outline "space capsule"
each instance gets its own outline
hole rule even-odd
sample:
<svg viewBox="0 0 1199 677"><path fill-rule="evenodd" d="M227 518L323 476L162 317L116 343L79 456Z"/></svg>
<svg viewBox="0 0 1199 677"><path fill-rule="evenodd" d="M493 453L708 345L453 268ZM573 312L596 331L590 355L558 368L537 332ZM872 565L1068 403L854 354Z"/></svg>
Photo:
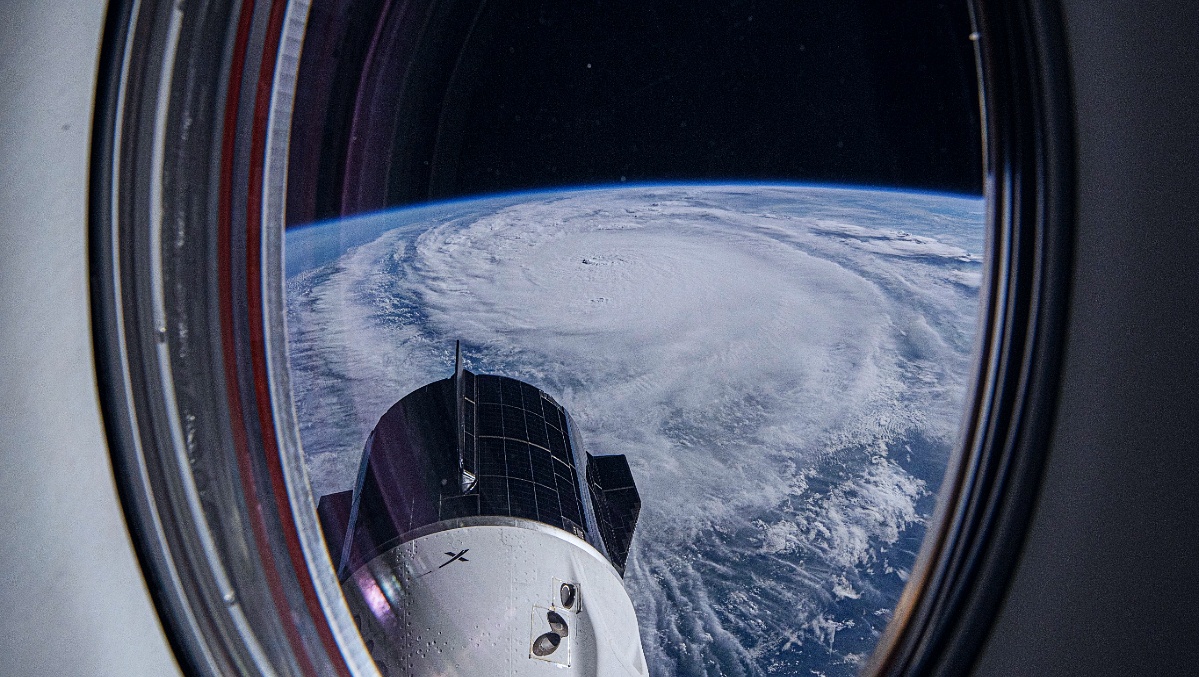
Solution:
<svg viewBox="0 0 1199 677"><path fill-rule="evenodd" d="M384 675L435 674L472 675L646 675L647 669L631 599L623 586L624 569L640 508L640 498L624 455L593 456L586 452L566 410L547 393L516 379L467 371L458 350L453 376L423 386L401 399L384 414L367 439L354 488L321 497L318 510L329 550L351 612L378 667Z"/></svg>

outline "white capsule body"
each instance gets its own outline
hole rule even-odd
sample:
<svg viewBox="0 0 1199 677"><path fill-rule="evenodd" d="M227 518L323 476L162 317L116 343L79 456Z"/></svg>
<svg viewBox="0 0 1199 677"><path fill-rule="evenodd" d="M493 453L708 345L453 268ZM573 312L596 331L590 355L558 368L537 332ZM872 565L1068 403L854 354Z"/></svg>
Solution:
<svg viewBox="0 0 1199 677"><path fill-rule="evenodd" d="M523 675L642 677L648 674L633 607L619 574L609 561L585 541L562 530L531 520L502 517L475 517L434 523L360 567L342 585L353 614L381 672L389 677L412 675L476 676Z"/></svg>

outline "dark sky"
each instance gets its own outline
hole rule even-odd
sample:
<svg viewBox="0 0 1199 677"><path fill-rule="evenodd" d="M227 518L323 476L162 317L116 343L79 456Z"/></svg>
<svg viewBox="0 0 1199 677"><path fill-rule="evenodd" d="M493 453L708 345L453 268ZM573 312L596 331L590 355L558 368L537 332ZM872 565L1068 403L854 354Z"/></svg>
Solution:
<svg viewBox="0 0 1199 677"><path fill-rule="evenodd" d="M970 29L964 4L884 2L725 2L576 0L569 2L497 2L489 6L489 43L481 49L456 163L432 178L434 194L489 192L549 184L696 179L791 179L909 186L965 192L981 192L978 106Z"/></svg>
<svg viewBox="0 0 1199 677"><path fill-rule="evenodd" d="M669 180L770 180L845 183L981 193L982 171L977 85L966 2L683 0L392 0L343 0L314 5L305 46L293 132L292 185L302 187L289 206L295 223L386 206L468 195L557 186Z"/></svg>

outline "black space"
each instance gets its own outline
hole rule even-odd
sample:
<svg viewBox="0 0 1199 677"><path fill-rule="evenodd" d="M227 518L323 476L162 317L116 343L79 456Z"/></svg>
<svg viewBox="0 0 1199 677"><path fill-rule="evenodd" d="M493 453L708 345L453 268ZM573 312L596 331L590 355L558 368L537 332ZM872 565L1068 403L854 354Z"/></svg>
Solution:
<svg viewBox="0 0 1199 677"><path fill-rule="evenodd" d="M982 168L973 47L966 3L613 1L531 2L489 2L460 60L472 73L463 86L469 88L461 138L441 137L428 196L435 198L564 184L733 179L796 180L914 187L980 194ZM392 192L399 202L417 197L402 190Z"/></svg>
<svg viewBox="0 0 1199 677"><path fill-rule="evenodd" d="M891 186L976 194L982 193L981 133L974 54L967 2L740 0L332 0L312 7L298 80L289 169L289 223L298 224L408 203L517 190L626 182L764 180Z"/></svg>

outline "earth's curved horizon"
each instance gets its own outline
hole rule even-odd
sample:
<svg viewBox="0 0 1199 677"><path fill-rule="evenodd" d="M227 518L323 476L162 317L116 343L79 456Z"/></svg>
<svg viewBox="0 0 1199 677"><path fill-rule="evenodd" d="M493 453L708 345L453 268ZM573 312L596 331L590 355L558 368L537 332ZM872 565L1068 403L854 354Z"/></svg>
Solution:
<svg viewBox="0 0 1199 677"><path fill-rule="evenodd" d="M971 371L983 246L983 199L885 189L754 183L629 185L486 197L391 211L288 231L286 242L289 354L293 392L310 476L317 496L351 486L365 436L389 406L411 390L451 373L454 341L461 340L469 369L523 379L552 394L573 414L589 452L627 454L644 503L625 577L639 620L647 660L654 675L853 675L865 661L891 615L920 545L953 444Z"/></svg>

